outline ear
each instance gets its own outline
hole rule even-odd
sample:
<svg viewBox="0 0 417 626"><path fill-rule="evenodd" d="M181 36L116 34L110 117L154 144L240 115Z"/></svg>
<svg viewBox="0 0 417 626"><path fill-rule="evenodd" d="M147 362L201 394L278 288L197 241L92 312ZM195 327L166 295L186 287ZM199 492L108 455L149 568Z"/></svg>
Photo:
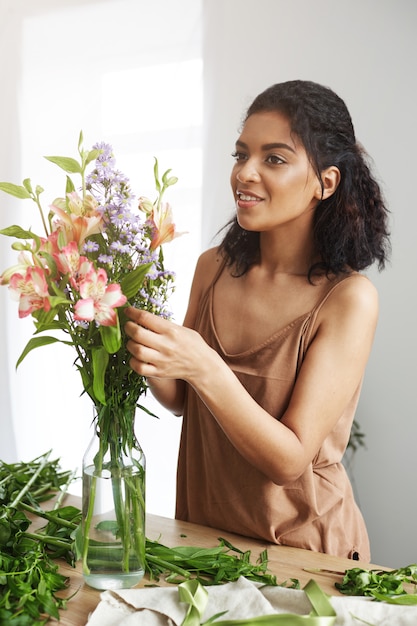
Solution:
<svg viewBox="0 0 417 626"><path fill-rule="evenodd" d="M339 169L335 166L331 166L321 172L321 177L323 185L323 188L321 196L322 200L329 198L336 190L340 182L341 176Z"/></svg>

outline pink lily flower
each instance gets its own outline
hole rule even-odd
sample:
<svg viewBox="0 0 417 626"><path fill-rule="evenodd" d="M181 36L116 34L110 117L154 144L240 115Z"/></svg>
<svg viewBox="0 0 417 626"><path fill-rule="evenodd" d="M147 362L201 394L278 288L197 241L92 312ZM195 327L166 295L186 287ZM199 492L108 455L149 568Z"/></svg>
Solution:
<svg viewBox="0 0 417 626"><path fill-rule="evenodd" d="M50 269L44 257L38 252L45 252L53 255L54 251L58 252L57 241L57 237L58 233L53 233L47 237L49 238L40 238L40 246L38 249L34 241L32 245L32 252L30 253L26 250L20 252L18 256L18 263L4 271L0 276L0 285L5 285L9 284L11 277L15 274L25 274L26 268L36 266L42 269L46 274L50 274Z"/></svg>
<svg viewBox="0 0 417 626"><path fill-rule="evenodd" d="M152 235L150 249L154 250L164 243L170 242L175 238L183 234L182 232L176 232L174 223L173 222L173 218L172 209L169 203L161 203L160 207L154 207L147 220L147 224L150 226Z"/></svg>
<svg viewBox="0 0 417 626"><path fill-rule="evenodd" d="M93 269L87 274L80 284L80 291L81 299L75 304L74 313L74 319L82 321L95 321L104 326L115 326L117 323L117 315L114 309L125 304L127 300L126 296L122 292L119 284L107 284L107 275L104 269L100 268L97 272Z"/></svg>
<svg viewBox="0 0 417 626"><path fill-rule="evenodd" d="M16 272L10 279L10 283L9 288L14 298L19 299L19 318L25 317L31 314L36 310L42 309L47 312L51 307L49 297L48 286L45 277L44 271L39 267L28 267L24 275Z"/></svg>
<svg viewBox="0 0 417 626"><path fill-rule="evenodd" d="M25 273L28 267L32 267L34 265L26 252L23 251L18 254L18 264L12 266L4 271L0 276L0 285L8 285L13 275Z"/></svg>
<svg viewBox="0 0 417 626"><path fill-rule="evenodd" d="M58 239L59 235L59 231L53 231L46 239L41 237L41 244L40 251L45 252L53 256L59 253Z"/></svg>
<svg viewBox="0 0 417 626"><path fill-rule="evenodd" d="M50 207L57 217L53 225L54 229L63 234L65 242L76 241L79 248L88 236L101 232L102 228L102 216L97 209L97 202L90 196L86 196L84 202L75 191L67 195L68 204L61 198L56 199Z"/></svg>
<svg viewBox="0 0 417 626"><path fill-rule="evenodd" d="M75 289L79 289L79 283L93 270L93 263L86 257L80 255L77 243L75 241L71 241L68 245L64 246L61 251L53 255L60 273L64 275L68 274L71 286Z"/></svg>

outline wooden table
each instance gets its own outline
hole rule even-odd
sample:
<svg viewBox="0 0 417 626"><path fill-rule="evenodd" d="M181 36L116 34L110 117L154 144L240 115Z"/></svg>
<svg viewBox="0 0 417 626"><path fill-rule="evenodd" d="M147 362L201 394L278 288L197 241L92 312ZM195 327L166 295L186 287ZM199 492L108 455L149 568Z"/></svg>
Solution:
<svg viewBox="0 0 417 626"><path fill-rule="evenodd" d="M254 563L264 548L268 550L268 568L271 573L275 574L279 583L291 578L298 578L302 587L313 577L322 589L329 594L339 595L333 583L342 581L342 576L334 573L309 573L306 569L318 568L342 573L347 569L355 567L380 567L377 566L300 549L266 543L199 525L148 514L146 520L146 535L149 540L157 540L170 547L187 546L215 547L219 545L218 538L223 537L241 550L251 550L251 558ZM100 600L100 591L93 589L84 583L81 571L80 562L75 569L64 563L60 571L70 577L69 595L75 591L76 595L68 602L67 609L60 612L60 626L85 626L89 615L96 607ZM142 587L150 583L145 577L137 587ZM159 586L168 585L161 579Z"/></svg>

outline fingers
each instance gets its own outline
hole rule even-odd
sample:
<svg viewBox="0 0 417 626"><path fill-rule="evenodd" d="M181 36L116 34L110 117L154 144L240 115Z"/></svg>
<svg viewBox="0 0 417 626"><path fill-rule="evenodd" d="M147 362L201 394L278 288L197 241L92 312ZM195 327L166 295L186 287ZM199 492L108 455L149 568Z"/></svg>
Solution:
<svg viewBox="0 0 417 626"><path fill-rule="evenodd" d="M126 309L126 314L130 321L127 321L124 328L128 339L126 346L131 355L130 365L134 371L141 375L146 376L155 375L157 368L156 364L161 362L162 355L160 351L166 341L162 336L163 331L167 332L172 324L148 312L130 307ZM161 320L164 324L157 324Z"/></svg>
<svg viewBox="0 0 417 626"><path fill-rule="evenodd" d="M125 311L128 319L124 327L128 340L126 346L131 355L130 366L138 373L144 376L168 378L183 378L184 366L183 352L184 341L188 335L184 336L184 332L191 332L174 323L147 312L130 307Z"/></svg>
<svg viewBox="0 0 417 626"><path fill-rule="evenodd" d="M151 340L155 335L155 333L147 328L132 321L128 321L125 325L125 331L128 337L132 340L137 343L148 345L151 341ZM146 339L148 336L148 340Z"/></svg>
<svg viewBox="0 0 417 626"><path fill-rule="evenodd" d="M130 353L131 357L129 361L130 367L140 375L145 376L154 375L156 370L154 362L158 357L158 351L149 345L153 342L148 340L154 337L158 337L155 333L132 322L127 322L125 326L126 333L129 338L126 344L127 349Z"/></svg>
<svg viewBox="0 0 417 626"><path fill-rule="evenodd" d="M125 345L135 361L135 371L138 371L139 363L148 365L153 364L161 357L159 350L159 336L152 331L137 325L133 322L127 322L125 326L126 335L130 338ZM142 366L139 373L145 376ZM132 358L130 363L132 367ZM150 375L148 371L146 375Z"/></svg>
<svg viewBox="0 0 417 626"><path fill-rule="evenodd" d="M153 331L157 333L163 333L171 322L164 319L147 311L142 310L134 307L126 307L125 312L126 316L133 322L138 325Z"/></svg>
<svg viewBox="0 0 417 626"><path fill-rule="evenodd" d="M151 363L142 361L138 359L132 354L129 363L131 368L138 374L145 377L156 377L156 370L155 366Z"/></svg>

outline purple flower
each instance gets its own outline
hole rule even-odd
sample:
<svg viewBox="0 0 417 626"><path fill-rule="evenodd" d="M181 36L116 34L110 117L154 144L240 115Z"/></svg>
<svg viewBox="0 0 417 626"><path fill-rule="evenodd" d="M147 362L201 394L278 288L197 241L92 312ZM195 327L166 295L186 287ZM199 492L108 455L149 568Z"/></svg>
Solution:
<svg viewBox="0 0 417 626"><path fill-rule="evenodd" d="M131 252L130 246L122 244L120 241L113 241L110 245L110 250L115 253L126 254L130 254Z"/></svg>
<svg viewBox="0 0 417 626"><path fill-rule="evenodd" d="M112 266L113 262L113 256L111 255L100 254L98 258L98 260L101 264L105 265Z"/></svg>
<svg viewBox="0 0 417 626"><path fill-rule="evenodd" d="M95 252L99 250L99 244L90 240L86 240L83 247L84 252L88 254L90 252Z"/></svg>
<svg viewBox="0 0 417 626"><path fill-rule="evenodd" d="M98 142L93 145L93 149L101 151L97 158L96 157L96 162L102 163L103 162L108 162L114 165L115 161L113 153L113 149L111 145L104 142Z"/></svg>

